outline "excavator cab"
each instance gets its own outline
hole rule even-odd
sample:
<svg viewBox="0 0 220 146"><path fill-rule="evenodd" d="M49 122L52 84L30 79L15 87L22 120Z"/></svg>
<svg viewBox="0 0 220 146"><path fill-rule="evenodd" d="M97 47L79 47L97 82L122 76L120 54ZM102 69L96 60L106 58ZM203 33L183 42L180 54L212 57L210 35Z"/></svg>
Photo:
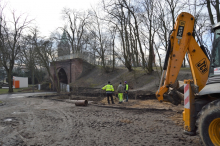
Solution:
<svg viewBox="0 0 220 146"><path fill-rule="evenodd" d="M213 27L214 37L213 46L212 53L212 57L210 71L209 77L217 76L220 75L220 23L219 23Z"/></svg>
<svg viewBox="0 0 220 146"><path fill-rule="evenodd" d="M200 96L208 95L216 98L220 98L220 27L220 23L217 23L217 24L213 26L212 31L214 34L213 46L211 54L210 66L208 79L206 83L206 85L199 93ZM217 96L218 94L219 96Z"/></svg>

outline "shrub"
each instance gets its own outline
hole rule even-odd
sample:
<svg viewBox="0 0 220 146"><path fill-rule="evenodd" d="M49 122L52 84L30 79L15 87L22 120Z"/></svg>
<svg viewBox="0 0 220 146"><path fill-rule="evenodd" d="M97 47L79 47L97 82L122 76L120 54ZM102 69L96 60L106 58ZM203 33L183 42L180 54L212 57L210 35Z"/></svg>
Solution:
<svg viewBox="0 0 220 146"><path fill-rule="evenodd" d="M41 90L50 90L49 86L50 82L43 82L41 85Z"/></svg>

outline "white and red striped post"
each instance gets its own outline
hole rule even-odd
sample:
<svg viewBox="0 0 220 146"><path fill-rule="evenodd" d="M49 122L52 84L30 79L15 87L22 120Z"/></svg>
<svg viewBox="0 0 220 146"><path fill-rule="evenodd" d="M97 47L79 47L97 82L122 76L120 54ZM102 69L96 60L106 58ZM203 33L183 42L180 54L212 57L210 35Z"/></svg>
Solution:
<svg viewBox="0 0 220 146"><path fill-rule="evenodd" d="M190 84L184 84L184 108L189 109L190 109L190 104L189 95L190 97L189 92L189 88Z"/></svg>
<svg viewBox="0 0 220 146"><path fill-rule="evenodd" d="M191 88L191 86L192 80L184 80L184 110L183 114L184 126L185 131L191 132L192 131L195 129L195 118L193 117L195 112L195 108L193 104L194 104L195 100L194 94Z"/></svg>

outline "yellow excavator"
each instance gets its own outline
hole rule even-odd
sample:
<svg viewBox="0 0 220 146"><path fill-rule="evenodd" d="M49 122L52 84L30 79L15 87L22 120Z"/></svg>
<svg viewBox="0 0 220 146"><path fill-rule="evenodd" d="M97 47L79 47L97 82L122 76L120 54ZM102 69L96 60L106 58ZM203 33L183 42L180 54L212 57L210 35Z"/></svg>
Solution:
<svg viewBox="0 0 220 146"><path fill-rule="evenodd" d="M169 45L165 59L163 70L159 87L158 91L156 92L156 96L159 101L169 101L176 105L180 104L182 99L184 102L184 109L183 113L184 127L184 133L190 135L196 135L197 130L204 145L209 146L220 146L220 23L218 23L212 27L212 31L214 34L213 48L210 56L209 52L202 44L200 47L195 39L195 34L194 27L195 19L190 13L182 12L177 18L174 28L171 33L169 39ZM187 54L193 80L184 80L184 87L183 85L184 93L181 99L178 86L175 86L177 77L186 54Z"/></svg>

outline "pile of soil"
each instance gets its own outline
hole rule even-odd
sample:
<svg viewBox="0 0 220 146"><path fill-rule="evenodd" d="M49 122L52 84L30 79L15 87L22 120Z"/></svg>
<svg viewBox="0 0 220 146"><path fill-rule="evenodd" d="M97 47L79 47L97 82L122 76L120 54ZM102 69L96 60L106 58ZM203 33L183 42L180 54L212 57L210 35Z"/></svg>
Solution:
<svg viewBox="0 0 220 146"><path fill-rule="evenodd" d="M118 104L118 98L114 96L113 96L115 104L114 107L125 107L131 109L129 108L138 109L149 109L166 110L171 110L178 113L182 113L184 109L183 103L176 106L169 102L160 102L156 99L143 100L139 100L129 99L128 103L127 101L126 103L124 99L124 102L122 104ZM93 104L103 105L105 106L109 106L108 103L107 98L108 97L104 98L98 102L93 102ZM111 107L111 104L110 105Z"/></svg>
<svg viewBox="0 0 220 146"><path fill-rule="evenodd" d="M100 89L107 84L108 81L110 81L116 92L120 81L121 82L127 81L127 82L129 86L129 93L133 93L132 98L135 99L135 97L140 96L138 95L154 94L158 89L159 84L160 80L160 71L154 71L150 74L148 74L146 70L144 70L141 68L134 68L134 70L130 72L125 68L117 68L113 71L108 73L104 72L100 67L96 66L93 70L89 72L85 75L78 79L73 83L70 84L72 91L77 91L77 95L79 93L84 93L84 96L89 93L91 97L91 94L95 94L97 96L101 94L101 93ZM177 80L182 81L185 79L192 79L192 75L191 74L190 69L186 68L182 69L181 69L178 75Z"/></svg>
<svg viewBox="0 0 220 146"><path fill-rule="evenodd" d="M184 109L184 108L183 104L178 104L180 105L176 106L169 102L159 102L159 101L155 99L156 100L139 100L134 102L136 103L130 106L132 108L137 108L142 109L140 108L155 109L161 109L170 110L174 111L178 113L182 113Z"/></svg>

